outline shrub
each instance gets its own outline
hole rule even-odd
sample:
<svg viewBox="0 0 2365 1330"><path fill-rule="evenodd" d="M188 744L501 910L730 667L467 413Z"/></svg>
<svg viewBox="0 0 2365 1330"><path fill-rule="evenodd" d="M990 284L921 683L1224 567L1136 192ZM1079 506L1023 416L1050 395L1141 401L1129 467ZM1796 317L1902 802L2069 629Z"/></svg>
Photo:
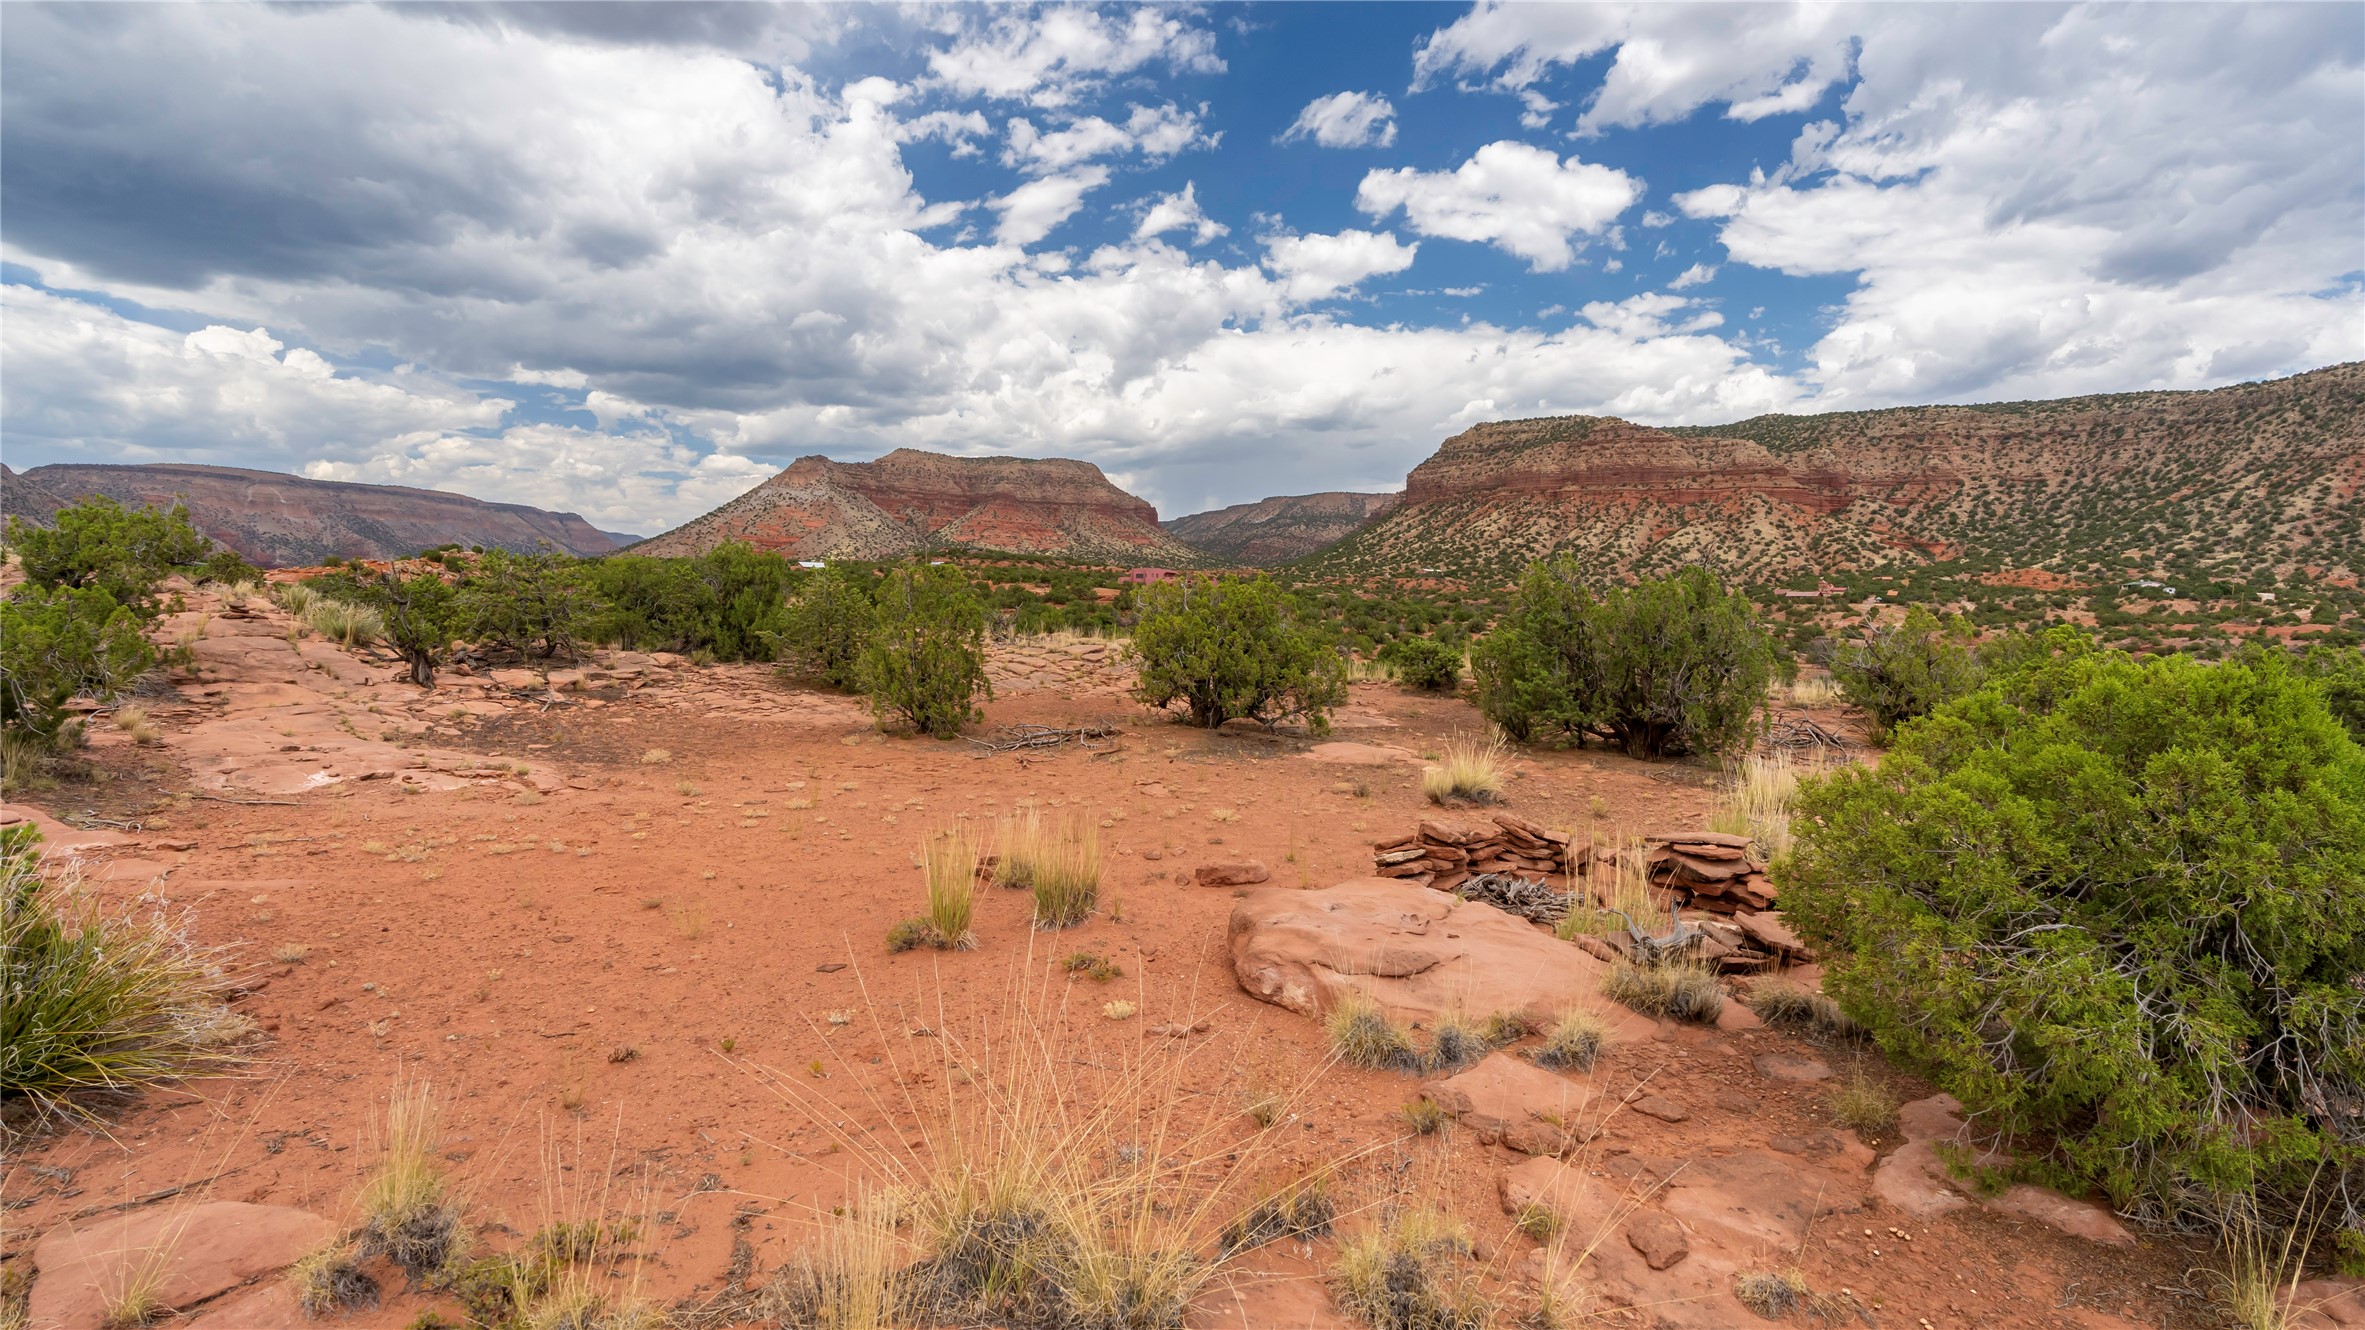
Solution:
<svg viewBox="0 0 2365 1330"><path fill-rule="evenodd" d="M236 551L225 548L217 549L200 563L196 570L196 580L230 586L261 583L264 574Z"/></svg>
<svg viewBox="0 0 2365 1330"><path fill-rule="evenodd" d="M1378 657L1394 670L1397 681L1405 687L1419 690L1449 692L1458 687L1463 660L1462 652L1432 638L1415 636L1399 639L1382 648Z"/></svg>
<svg viewBox="0 0 2365 1330"><path fill-rule="evenodd" d="M1743 999L1745 1005L1767 1025L1788 1029L1812 1036L1856 1038L1862 1031L1831 998L1793 982L1761 978L1750 985Z"/></svg>
<svg viewBox="0 0 2365 1330"><path fill-rule="evenodd" d="M191 525L184 506L162 511L144 507L128 509L101 495L57 511L51 528L37 528L11 517L7 541L19 554L27 583L40 588L87 588L103 591L116 603L145 620L155 614L154 585L174 569L195 564L206 558L211 542Z"/></svg>
<svg viewBox="0 0 2365 1330"><path fill-rule="evenodd" d="M381 636L409 666L411 682L423 688L433 687L434 671L452 641L459 620L457 598L452 587L437 574L421 573L407 578L388 571L368 578L339 573L314 579L315 600L308 609L307 620L325 635L357 643ZM323 600L372 611L376 621L322 605Z"/></svg>
<svg viewBox="0 0 2365 1330"><path fill-rule="evenodd" d="M2298 672L2313 682L2322 694L2329 713L2345 727L2354 740L2365 744L2365 653L2357 649L2316 646L2295 659Z"/></svg>
<svg viewBox="0 0 2365 1330"><path fill-rule="evenodd" d="M1729 750L1749 740L1773 672L1774 646L1745 596L1725 590L1707 571L1695 567L1668 579L1613 590L1596 599L1583 585L1575 562L1565 558L1530 566L1498 627L1472 650L1479 709L1516 740L1597 735L1636 757Z"/></svg>
<svg viewBox="0 0 2365 1330"><path fill-rule="evenodd" d="M1351 1235L1341 1243L1334 1275L1334 1297L1341 1309L1377 1330L1483 1330L1495 1321L1494 1309L1487 1303L1475 1273L1464 1265L1473 1248L1459 1221L1436 1208L1400 1208L1378 1226Z"/></svg>
<svg viewBox="0 0 2365 1330"><path fill-rule="evenodd" d="M1845 700L1865 713L1875 742L1885 742L1894 728L1976 688L1982 672L1973 625L1959 617L1942 621L1924 607L1913 606L1898 625L1884 627L1868 616L1856 640L1839 646L1830 663L1831 677Z"/></svg>
<svg viewBox="0 0 2365 1330"><path fill-rule="evenodd" d="M1316 733L1328 732L1328 711L1345 699L1345 660L1324 630L1303 618L1287 594L1268 577L1252 578L1190 578L1144 586L1137 593L1139 617L1128 653L1139 669L1135 696L1147 706L1163 709L1179 701L1187 707L1193 723L1210 729L1243 717L1268 725L1301 716Z"/></svg>
<svg viewBox="0 0 2365 1330"><path fill-rule="evenodd" d="M841 690L859 686L861 657L877 628L878 614L868 576L857 570L831 566L806 581L800 594L788 604L783 653L805 673Z"/></svg>
<svg viewBox="0 0 2365 1330"><path fill-rule="evenodd" d="M2365 755L2286 662L2272 657L2212 666L2177 657L2139 662L2054 629L2041 656L1904 730L1879 770L1846 768L1803 792L1792 855L1777 865L1786 917L1826 955L1825 987L1888 1051L2006 1128L2054 1134L2050 1165L2155 1214L2264 1188L2293 1192L2320 1165L2333 1169L2349 1233L2365 1236L2365 1132L2328 1107L2365 1101L2365 891Z"/></svg>
<svg viewBox="0 0 2365 1330"><path fill-rule="evenodd" d="M1337 1209L1326 1185L1318 1178L1289 1183L1252 1204L1246 1213L1225 1226L1219 1236L1218 1253L1227 1257L1288 1237L1303 1241L1328 1234Z"/></svg>
<svg viewBox="0 0 2365 1330"><path fill-rule="evenodd" d="M787 626L786 595L793 573L785 557L728 542L693 558L671 559L621 555L595 560L583 568L598 608L590 623L589 636L627 649L707 655L718 661L767 661L776 658Z"/></svg>
<svg viewBox="0 0 2365 1330"><path fill-rule="evenodd" d="M0 732L34 749L53 748L66 733L66 702L84 694L104 703L129 686L153 661L153 653L140 631L138 619L104 588L38 587L27 585L0 603Z"/></svg>
<svg viewBox="0 0 2365 1330"><path fill-rule="evenodd" d="M453 626L472 641L542 658L575 658L596 615L597 605L578 560L546 548L531 554L518 554L496 548L483 555L460 587Z"/></svg>
<svg viewBox="0 0 2365 1330"><path fill-rule="evenodd" d="M215 996L221 982L218 952L193 945L173 920L156 911L111 911L83 891L71 871L45 871L38 858L39 835L26 826L0 830L0 980L0 1100L24 1099L45 1115L87 1116L86 1097L125 1094L236 1060L222 1036L233 1029Z"/></svg>
<svg viewBox="0 0 2365 1330"><path fill-rule="evenodd" d="M859 676L878 718L896 717L920 733L940 738L954 738L965 724L982 714L974 703L978 695L993 696L983 668L984 609L959 571L951 566L912 565L897 568L886 577L878 592L878 626L860 659Z"/></svg>

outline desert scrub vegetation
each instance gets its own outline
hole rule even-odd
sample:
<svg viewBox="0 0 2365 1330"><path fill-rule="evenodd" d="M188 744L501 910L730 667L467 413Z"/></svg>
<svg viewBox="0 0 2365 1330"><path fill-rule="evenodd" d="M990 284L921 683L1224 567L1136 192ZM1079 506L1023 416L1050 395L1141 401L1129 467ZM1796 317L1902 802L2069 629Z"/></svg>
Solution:
<svg viewBox="0 0 2365 1330"><path fill-rule="evenodd" d="M1772 976L1752 980L1742 998L1745 1005L1767 1025L1819 1038L1859 1038L1863 1031L1831 997L1791 981Z"/></svg>
<svg viewBox="0 0 2365 1330"><path fill-rule="evenodd" d="M1901 623L1886 627L1870 616L1859 626L1856 637L1837 646L1830 663L1831 679L1844 699L1864 713L1874 742L1886 743L1894 728L1974 689L1983 673L1975 628L1960 617L1942 620L1922 605L1910 606Z"/></svg>
<svg viewBox="0 0 2365 1330"><path fill-rule="evenodd" d="M1380 650L1378 659L1388 667L1398 683L1407 689L1451 693L1458 687L1464 662L1464 651L1428 637L1414 636L1396 640Z"/></svg>
<svg viewBox="0 0 2365 1330"><path fill-rule="evenodd" d="M1544 1034L1543 1042L1533 1051L1532 1060L1539 1066L1554 1070L1589 1071L1605 1043L1607 1028L1601 1016L1589 1008L1573 1007L1559 1016Z"/></svg>
<svg viewBox="0 0 2365 1330"><path fill-rule="evenodd" d="M1715 1021L1723 1009L1724 994L1716 972L1704 963L1682 957L1653 964L1624 959L1613 962L1602 978L1604 995L1641 1014L1703 1024Z"/></svg>
<svg viewBox="0 0 2365 1330"><path fill-rule="evenodd" d="M1415 1071L1421 1070L1425 1060L1413 1044L1408 1029L1390 1017L1376 1000L1362 993L1351 991L1341 996L1324 1016L1324 1029L1334 1055L1342 1062L1365 1069Z"/></svg>
<svg viewBox="0 0 2365 1330"><path fill-rule="evenodd" d="M24 1100L43 1118L88 1118L100 1102L185 1076L226 1069L236 1062L253 1025L221 1004L225 951L196 945L186 934L186 920L151 900L112 910L84 890L75 869L41 863L38 832L23 825L0 830L0 985L0 1100Z"/></svg>
<svg viewBox="0 0 2365 1330"><path fill-rule="evenodd" d="M446 1177L441 1156L440 1108L428 1083L397 1081L384 1110L372 1114L372 1130L379 1149L378 1160L356 1200L361 1220L354 1251L357 1261L383 1256L415 1279L444 1271L463 1254L468 1237L461 1226L462 1207Z"/></svg>
<svg viewBox="0 0 2365 1330"><path fill-rule="evenodd" d="M998 823L993 878L999 885L1030 892L1036 927L1065 928L1085 921L1096 906L1102 870L1102 858L1097 826L1090 817L1079 812L1050 816L1030 805L1002 818Z"/></svg>
<svg viewBox="0 0 2365 1330"><path fill-rule="evenodd" d="M860 667L863 653L877 628L879 616L870 577L860 570L839 566L827 568L810 577L788 605L784 656L792 670L835 688L852 691L861 685Z"/></svg>
<svg viewBox="0 0 2365 1330"><path fill-rule="evenodd" d="M1432 803L1443 805L1456 801L1477 804L1492 804L1502 802L1505 782L1505 746L1501 734L1491 734L1484 740L1458 738L1448 741L1437 764L1423 768L1421 784L1424 796Z"/></svg>
<svg viewBox="0 0 2365 1330"><path fill-rule="evenodd" d="M131 686L154 660L137 614L100 587L43 587L27 584L0 602L0 739L7 744L7 784L12 788L26 784L43 760L82 741L82 724L67 707L78 696L106 703Z"/></svg>
<svg viewBox="0 0 2365 1330"><path fill-rule="evenodd" d="M1791 812L1802 775L1821 770L1821 766L1805 767L1787 753L1778 752L1770 755L1747 754L1729 766L1728 784L1716 813L1711 818L1711 831L1751 837L1750 858L1756 866L1763 867L1789 848Z"/></svg>
<svg viewBox="0 0 2365 1330"><path fill-rule="evenodd" d="M1340 1308L1376 1330L1484 1330L1495 1323L1496 1308L1485 1295L1471 1257L1475 1248L1459 1219L1432 1205L1390 1204L1373 1223L1342 1238L1332 1276L1333 1295Z"/></svg>
<svg viewBox="0 0 2365 1330"><path fill-rule="evenodd" d="M1139 616L1127 654L1139 671L1134 696L1145 705L1163 710L1180 701L1194 724L1211 729L1238 718L1269 725L1300 718L1316 733L1327 733L1329 711L1344 700L1346 661L1329 633L1270 578L1194 577L1148 585L1135 592Z"/></svg>
<svg viewBox="0 0 2365 1330"><path fill-rule="evenodd" d="M1237 1116L1172 1092L1199 1059L1222 1056L1215 1041L1143 1040L1129 1029L1099 1023L1045 967L1026 967L1010 1002L907 1053L964 1072L924 1082L899 1065L886 1083L904 1086L898 1114L918 1123L917 1132L857 1129L805 1079L765 1075L766 1084L842 1147L854 1167L841 1205L815 1208L804 1251L759 1291L723 1295L712 1309L733 1319L809 1327L991 1324L1037 1330L1179 1330L1191 1302L1254 1245L1328 1222L1320 1188L1277 1162L1287 1133L1237 1134Z"/></svg>
<svg viewBox="0 0 2365 1330"><path fill-rule="evenodd" d="M928 834L922 839L919 856L925 884L925 914L896 923L887 934L890 952L899 952L924 946L947 950L973 949L977 941L972 926L978 859L978 854L965 825Z"/></svg>
<svg viewBox="0 0 2365 1330"><path fill-rule="evenodd" d="M1637 757L1733 751L1752 738L1773 671L1774 645L1749 601L1701 568L1594 595L1576 562L1565 557L1529 566L1509 609L1471 652L1477 702L1482 713L1518 742L1598 737Z"/></svg>
<svg viewBox="0 0 2365 1330"><path fill-rule="evenodd" d="M908 565L892 570L876 592L876 626L859 659L858 676L882 725L892 719L919 733L946 739L956 737L963 726L982 715L975 704L979 695L993 696L982 665L986 612L960 571L950 566Z"/></svg>
<svg viewBox="0 0 2365 1330"><path fill-rule="evenodd" d="M1826 957L1825 987L1893 1060L1923 1073L1999 1126L2039 1142L2041 1166L2072 1182L2101 1186L2124 1211L2153 1218L2207 1217L2259 1195L2290 1199L2322 1170L2332 1244L2351 1267L2365 1267L2365 1119L2335 1106L2365 1102L2365 892L2365 754L2287 662L2270 655L2212 666L2177 657L2138 661L2056 628L2023 664L1901 730L1879 769L1844 769L1802 791L1793 852L1778 867L1786 916Z"/></svg>

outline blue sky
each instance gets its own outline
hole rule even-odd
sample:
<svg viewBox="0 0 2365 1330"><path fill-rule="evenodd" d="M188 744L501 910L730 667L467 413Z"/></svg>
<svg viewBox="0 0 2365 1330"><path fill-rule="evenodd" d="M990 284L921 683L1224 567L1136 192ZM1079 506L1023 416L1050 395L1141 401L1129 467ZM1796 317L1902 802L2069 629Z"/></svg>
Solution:
<svg viewBox="0 0 2365 1330"><path fill-rule="evenodd" d="M54 461L200 461L432 487L580 512L606 528L651 533L713 507L807 452L859 460L898 447L1089 459L1170 515L1287 492L1391 488L1447 435L1487 418L1592 411L1652 423L1712 423L1764 413L2218 385L2365 357L2365 28L2350 5L1228 5L1157 8L627 6L17 6L0 60L0 456L17 469Z"/></svg>

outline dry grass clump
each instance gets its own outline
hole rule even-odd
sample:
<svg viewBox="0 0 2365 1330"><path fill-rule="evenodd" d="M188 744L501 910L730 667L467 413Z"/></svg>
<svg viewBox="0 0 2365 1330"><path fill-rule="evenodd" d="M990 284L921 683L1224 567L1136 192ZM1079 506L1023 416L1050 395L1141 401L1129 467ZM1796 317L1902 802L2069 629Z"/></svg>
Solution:
<svg viewBox="0 0 2365 1330"><path fill-rule="evenodd" d="M1432 1135L1441 1130L1451 1119L1451 1115L1441 1106L1425 1095L1408 1102L1400 1108L1399 1113L1406 1125L1414 1134L1424 1136Z"/></svg>
<svg viewBox="0 0 2365 1330"><path fill-rule="evenodd" d="M1745 1005L1766 1024L1817 1037L1856 1038L1861 1036L1861 1028L1828 996L1786 980L1760 979L1749 986L1744 997Z"/></svg>
<svg viewBox="0 0 2365 1330"><path fill-rule="evenodd" d="M298 582L275 585L271 593L278 604L292 615L300 619L305 615L315 601L322 597L307 583Z"/></svg>
<svg viewBox="0 0 2365 1330"><path fill-rule="evenodd" d="M1421 789L1430 802L1442 805L1454 800L1480 804L1492 804L1502 801L1505 778L1505 744L1500 734L1492 734L1484 741L1457 739L1448 742L1437 765L1424 768Z"/></svg>
<svg viewBox="0 0 2365 1330"><path fill-rule="evenodd" d="M453 1263L467 1244L460 1221L461 1206L448 1185L440 1159L440 1110L426 1082L396 1082L384 1113L372 1115L380 1150L380 1160L356 1201L362 1218L354 1255L362 1262L382 1254L413 1277L424 1277Z"/></svg>
<svg viewBox="0 0 2365 1330"><path fill-rule="evenodd" d="M1711 816L1711 830L1752 837L1751 861L1761 868L1789 849L1791 812L1803 777L1820 773L1820 764L1802 766L1787 753L1744 756L1730 772L1730 781L1718 810Z"/></svg>
<svg viewBox="0 0 2365 1330"><path fill-rule="evenodd" d="M1514 1013L1496 1012L1482 1020L1474 1020L1456 1008L1441 1017L1432 1033L1431 1045L1426 1061L1428 1069L1443 1071L1459 1070L1480 1060L1496 1049L1517 1041L1528 1033L1525 1023Z"/></svg>
<svg viewBox="0 0 2365 1330"><path fill-rule="evenodd" d="M1077 951L1067 956L1062 962L1062 967L1071 974L1078 974L1097 982L1108 982L1122 976L1124 972L1121 966L1093 952Z"/></svg>
<svg viewBox="0 0 2365 1330"><path fill-rule="evenodd" d="M1069 1001L1072 993L1053 970L1030 966L1007 1016L982 1019L974 1039L949 1026L914 1049L963 1073L934 1079L942 1102L924 1106L910 1097L921 1080L898 1065L874 1079L892 1100L875 1105L887 1117L918 1122L916 1139L901 1127L876 1130L845 1126L846 1112L796 1078L763 1073L767 1083L846 1149L865 1174L842 1212L820 1217L802 1258L744 1304L717 1302L727 1318L802 1328L987 1324L1033 1330L1180 1330L1186 1308L1240 1251L1320 1220L1319 1191L1285 1179L1250 1197L1242 1183L1259 1174L1275 1136L1238 1137L1236 1118L1172 1091L1213 1041L1147 1041L1115 1034Z"/></svg>
<svg viewBox="0 0 2365 1330"><path fill-rule="evenodd" d="M157 743L161 737L151 720L147 708L133 702L116 707L111 720L117 729L127 734L136 744L147 745Z"/></svg>
<svg viewBox="0 0 2365 1330"><path fill-rule="evenodd" d="M1602 1017L1590 1008L1573 1007L1560 1015L1531 1056L1536 1065L1554 1070L1590 1071L1605 1042L1607 1027Z"/></svg>
<svg viewBox="0 0 2365 1330"><path fill-rule="evenodd" d="M1772 1320L1779 1320L1811 1301L1811 1291L1802 1271L1792 1269L1783 1271L1747 1271L1736 1276L1735 1297L1746 1307L1760 1316Z"/></svg>
<svg viewBox="0 0 2365 1330"><path fill-rule="evenodd" d="M1341 1244L1332 1279L1334 1298L1340 1307L1376 1330L1484 1330L1494 1324L1496 1313L1468 1260L1474 1248L1459 1220L1440 1209L1424 1205L1395 1207L1377 1224L1348 1236Z"/></svg>
<svg viewBox="0 0 2365 1330"><path fill-rule="evenodd" d="M1630 919L1634 926L1654 935L1665 933L1671 924L1670 912L1649 880L1643 842L1637 841L1620 850L1610 863L1598 866L1587 881L1594 908L1584 908L1582 897L1572 902L1572 908L1555 927L1555 935L1566 941L1581 935L1604 936L1626 932ZM1613 830L1602 838L1607 844L1621 844L1622 836ZM1573 881L1568 884L1573 891L1585 892L1589 889Z"/></svg>
<svg viewBox="0 0 2365 1330"><path fill-rule="evenodd" d="M1694 960L1674 960L1652 966L1623 959L1613 963L1603 977L1603 991L1608 997L1641 1014L1703 1024L1715 1021L1723 1008L1724 994L1715 970Z"/></svg>
<svg viewBox="0 0 2365 1330"><path fill-rule="evenodd" d="M1828 674L1812 674L1802 673L1785 687L1784 691L1789 705L1805 707L1836 705L1842 695Z"/></svg>
<svg viewBox="0 0 2365 1330"><path fill-rule="evenodd" d="M1867 1076L1859 1066L1849 1078L1830 1092L1829 1102L1835 1121L1867 1138L1885 1133L1896 1124L1899 1102L1883 1085Z"/></svg>
<svg viewBox="0 0 2365 1330"><path fill-rule="evenodd" d="M358 1309L374 1309L379 1305L381 1289L342 1241L307 1254L288 1269L288 1275L299 1308L306 1317L319 1318Z"/></svg>
<svg viewBox="0 0 2365 1330"><path fill-rule="evenodd" d="M1048 816L1030 805L1002 818L998 828L994 880L1003 886L1032 892L1035 922L1039 928L1064 928L1080 923L1091 914L1096 903L1102 865L1098 829L1091 819L1079 814Z"/></svg>
<svg viewBox="0 0 2365 1330"><path fill-rule="evenodd" d="M350 648L367 647L385 635L383 616L375 609L354 605L313 593L299 617L305 625L325 639Z"/></svg>
<svg viewBox="0 0 2365 1330"><path fill-rule="evenodd" d="M645 1257L631 1249L648 1227L645 1217L618 1216L609 1206L617 1172L613 1146L605 1168L591 1167L579 1140L572 1162L561 1144L546 1133L542 1149L543 1225L514 1250L482 1256L449 1270L437 1283L459 1301L471 1324L493 1330L660 1330L667 1318L639 1297L637 1267ZM624 1268L629 1262L636 1271L627 1278ZM641 1200L646 1211L645 1177Z"/></svg>
<svg viewBox="0 0 2365 1330"><path fill-rule="evenodd" d="M1219 1237L1219 1249L1226 1257L1282 1239L1308 1240L1328 1233L1337 1211L1325 1180L1318 1177L1295 1181L1277 1188L1251 1205L1247 1212L1224 1227Z"/></svg>
<svg viewBox="0 0 2365 1330"><path fill-rule="evenodd" d="M1360 992L1349 992L1333 1005L1324 1020L1325 1030L1334 1054L1349 1065L1374 1070L1420 1071L1425 1063L1403 1025L1389 1018L1377 1001Z"/></svg>

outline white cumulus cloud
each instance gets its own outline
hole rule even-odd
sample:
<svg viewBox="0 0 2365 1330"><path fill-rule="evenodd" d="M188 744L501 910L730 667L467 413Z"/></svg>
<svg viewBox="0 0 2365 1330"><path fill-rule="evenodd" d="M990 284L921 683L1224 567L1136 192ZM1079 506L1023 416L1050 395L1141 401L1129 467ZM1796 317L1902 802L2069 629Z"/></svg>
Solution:
<svg viewBox="0 0 2365 1330"><path fill-rule="evenodd" d="M1321 146L1335 148L1386 147L1394 144L1397 132L1392 104L1382 95L1348 90L1309 101L1280 140L1286 142L1309 138Z"/></svg>
<svg viewBox="0 0 2365 1330"><path fill-rule="evenodd" d="M1268 237L1266 264L1282 278L1289 298L1298 302L1319 299L1353 288L1367 278L1407 270L1414 261L1418 245L1401 243L1391 234L1349 230L1338 233Z"/></svg>
<svg viewBox="0 0 2365 1330"><path fill-rule="evenodd" d="M1581 162L1573 153L1564 161L1549 150L1508 140L1487 144L1453 171L1424 172L1410 167L1368 172L1357 190L1356 207L1379 220L1401 207L1411 228L1422 235L1489 243L1527 261L1534 272L1565 270L1584 238L1601 234L1642 195L1642 183L1618 169Z"/></svg>
<svg viewBox="0 0 2365 1330"><path fill-rule="evenodd" d="M1192 244L1205 244L1228 233L1229 228L1210 218L1202 211L1195 194L1195 182L1186 182L1184 189L1177 193L1157 197L1149 203L1134 231L1134 239L1141 240L1183 229L1192 231Z"/></svg>

